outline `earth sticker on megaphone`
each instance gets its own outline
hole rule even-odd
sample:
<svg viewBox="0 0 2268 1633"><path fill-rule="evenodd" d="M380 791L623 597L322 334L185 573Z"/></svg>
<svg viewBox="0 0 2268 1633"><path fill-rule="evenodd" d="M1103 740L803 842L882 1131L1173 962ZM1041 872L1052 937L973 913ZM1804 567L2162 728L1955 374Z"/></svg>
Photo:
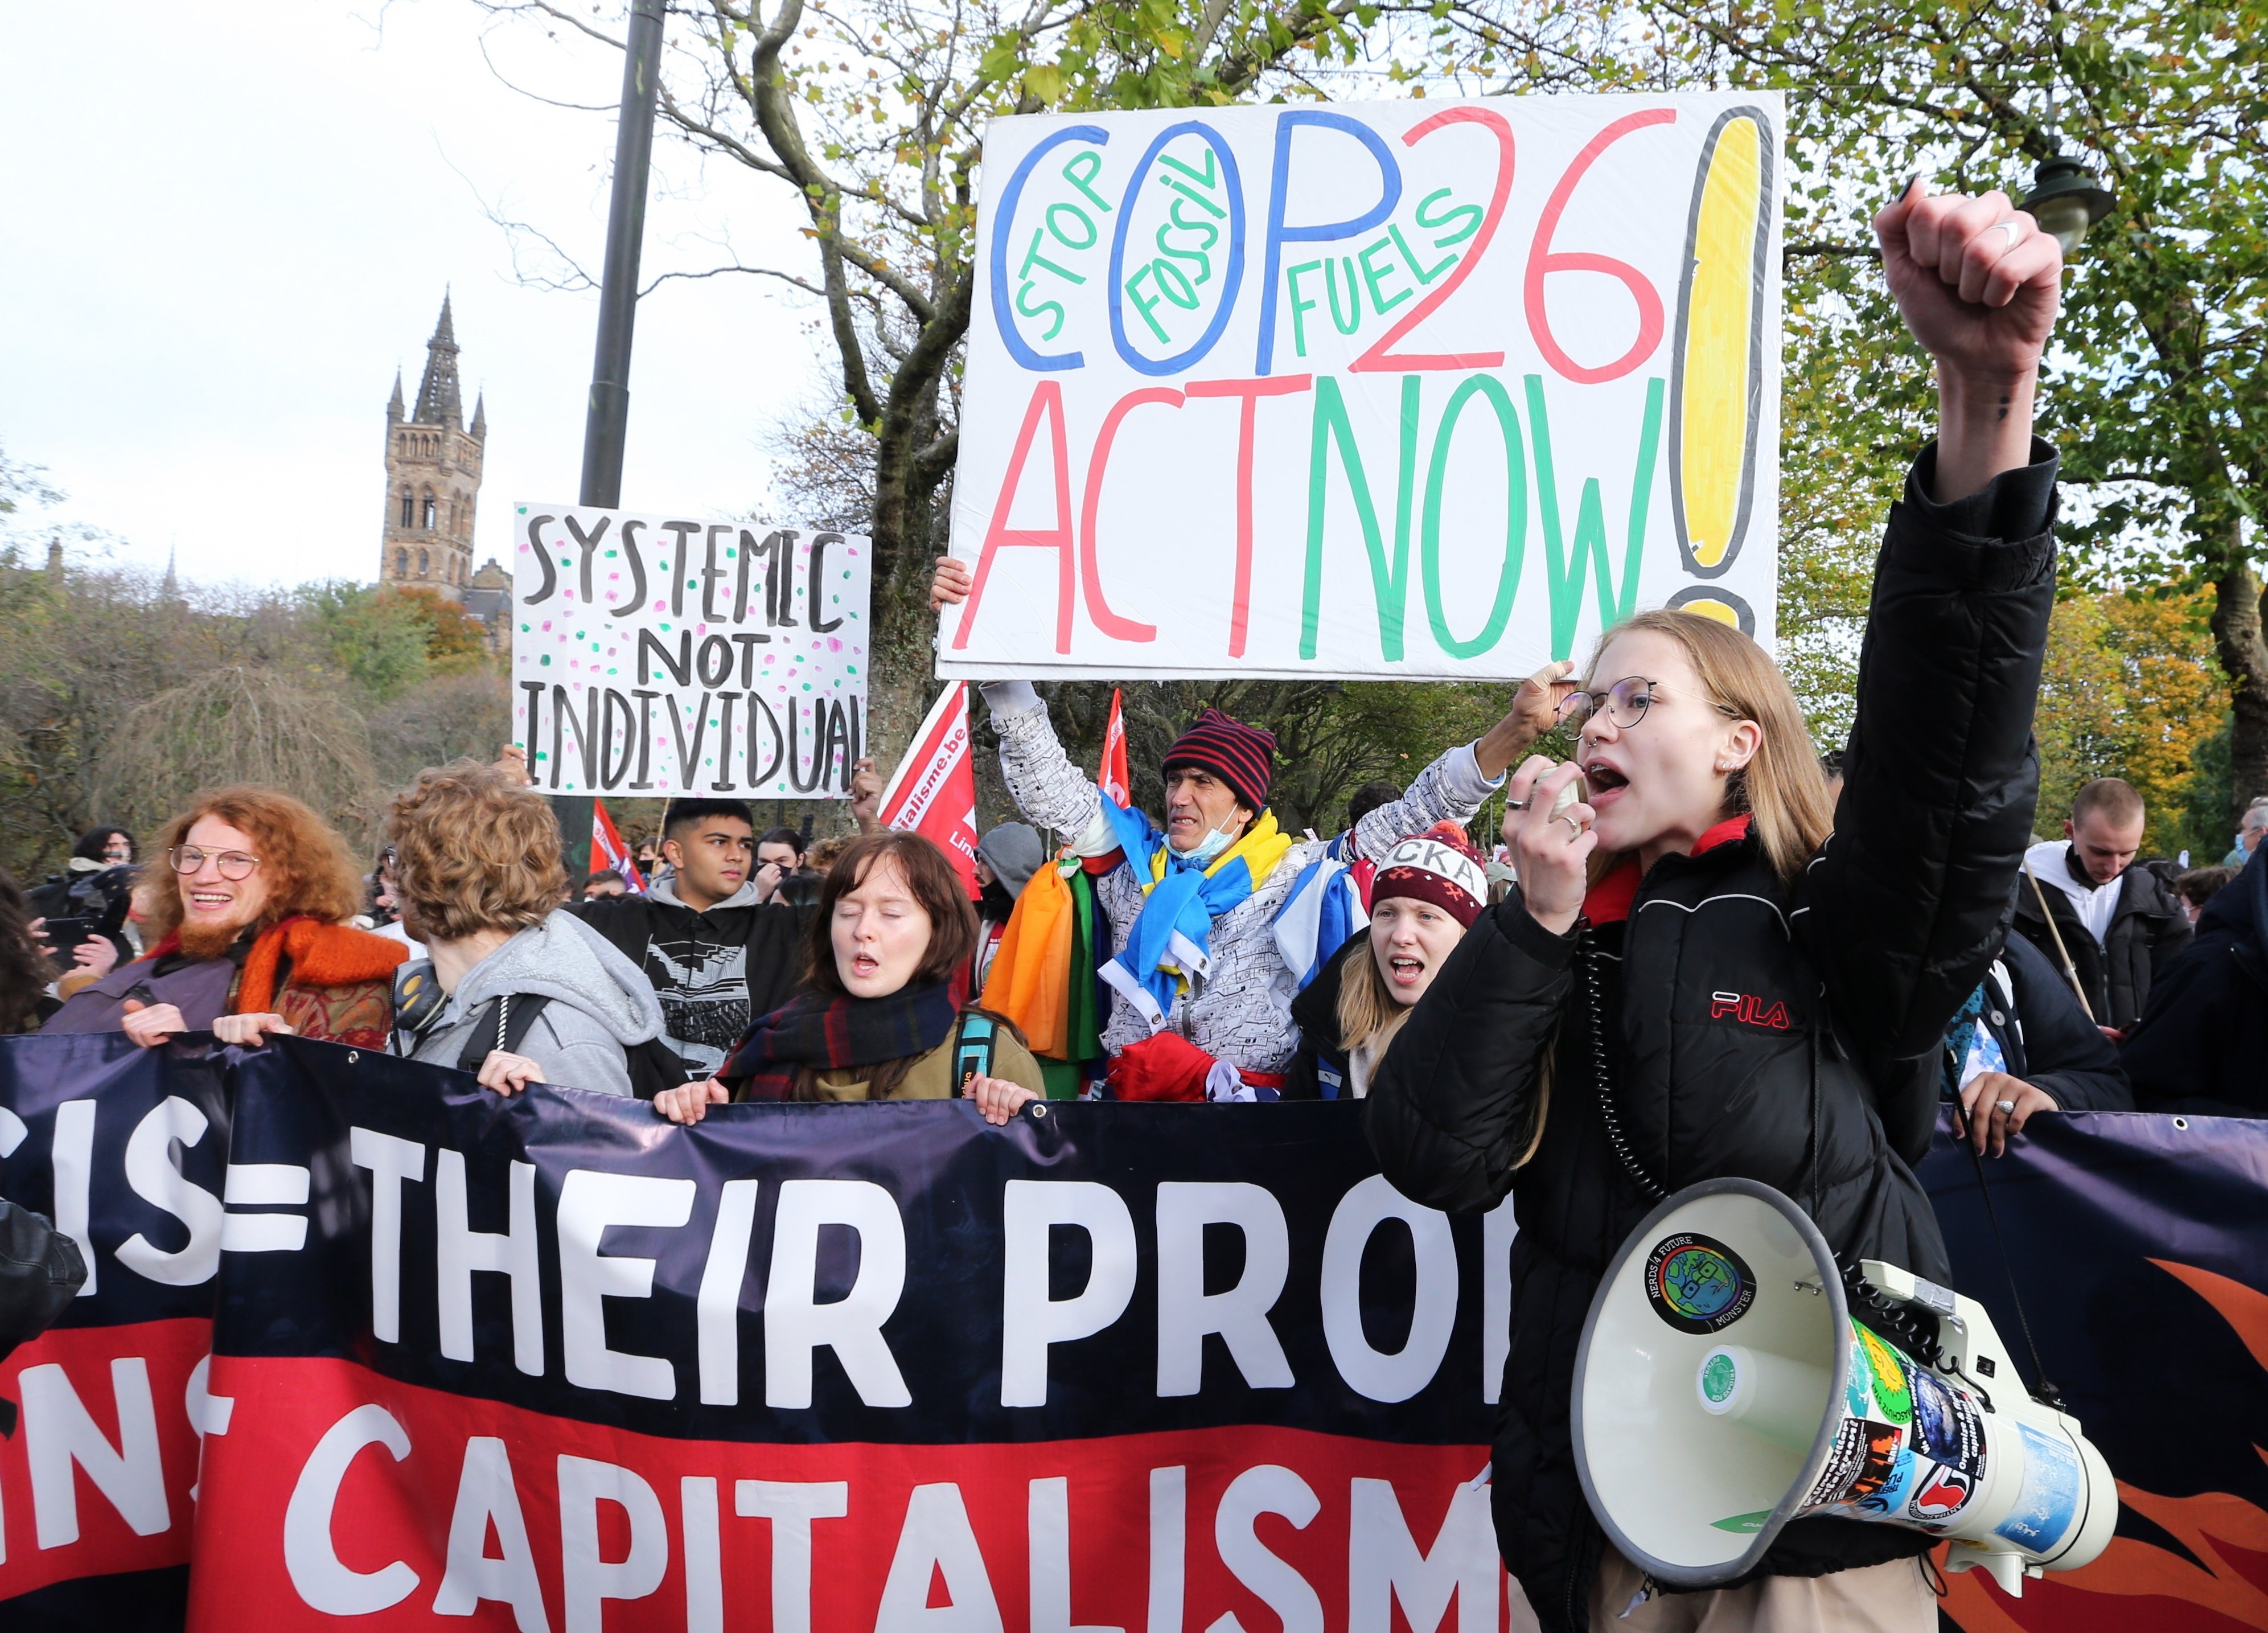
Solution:
<svg viewBox="0 0 2268 1633"><path fill-rule="evenodd" d="M1667 1236L1654 1245L1645 1266L1646 1297L1661 1319L1678 1331L1696 1334L1716 1334L1743 1317L1756 1298L1756 1282L1747 1263L1730 1246L1712 1238L1685 1231Z"/></svg>

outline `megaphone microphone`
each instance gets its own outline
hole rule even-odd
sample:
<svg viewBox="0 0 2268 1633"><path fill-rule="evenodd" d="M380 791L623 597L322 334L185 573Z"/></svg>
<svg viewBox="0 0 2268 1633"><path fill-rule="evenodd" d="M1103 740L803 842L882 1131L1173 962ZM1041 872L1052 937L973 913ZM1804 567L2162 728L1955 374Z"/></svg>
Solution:
<svg viewBox="0 0 2268 1633"><path fill-rule="evenodd" d="M2119 1505L2110 1470L2075 1419L2030 1397L1981 1304L1891 1265L1863 1261L1863 1305L1855 1311L1832 1253L1811 1219L1776 1189L1748 1179L1719 1179L1685 1188L1657 1207L1623 1245L1592 1302L1577 1360L1572 1421L1578 1467L1587 1502L1610 1540L1630 1562L1665 1585L1692 1590L1726 1585L1754 1570L1789 1520L1824 1514L1898 1526L1948 1540L1948 1570L1983 1567L2013 1596L2025 1577L2088 1564L2109 1543Z"/></svg>

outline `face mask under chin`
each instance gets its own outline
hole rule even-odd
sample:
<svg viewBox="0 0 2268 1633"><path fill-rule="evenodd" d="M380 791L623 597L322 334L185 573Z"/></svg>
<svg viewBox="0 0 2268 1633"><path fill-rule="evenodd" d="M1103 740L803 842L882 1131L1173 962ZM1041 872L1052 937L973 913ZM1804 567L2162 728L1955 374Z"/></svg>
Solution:
<svg viewBox="0 0 2268 1633"><path fill-rule="evenodd" d="M1200 867L1206 866L1220 856L1232 842L1233 837L1231 831L1234 820L1232 816L1229 822L1208 831L1194 848L1184 852L1174 847L1173 853L1177 860Z"/></svg>

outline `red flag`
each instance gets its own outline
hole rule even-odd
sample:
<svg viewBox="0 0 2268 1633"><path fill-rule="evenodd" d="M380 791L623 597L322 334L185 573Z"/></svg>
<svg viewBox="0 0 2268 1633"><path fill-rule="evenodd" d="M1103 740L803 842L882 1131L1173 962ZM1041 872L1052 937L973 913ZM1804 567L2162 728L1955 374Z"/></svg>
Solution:
<svg viewBox="0 0 2268 1633"><path fill-rule="evenodd" d="M881 796L877 816L884 827L919 832L938 844L953 863L972 898L977 894L974 868L976 839L976 789L965 683L955 682L940 695L924 719Z"/></svg>
<svg viewBox="0 0 2268 1633"><path fill-rule="evenodd" d="M593 800L593 806L590 862L586 872L594 873L611 868L621 875L630 893L644 894L646 887L635 863L601 801Z"/></svg>
<svg viewBox="0 0 2268 1633"><path fill-rule="evenodd" d="M1122 710L1122 692L1115 688L1097 780L1103 791L1121 807L1130 809L1130 788L1126 738Z"/></svg>

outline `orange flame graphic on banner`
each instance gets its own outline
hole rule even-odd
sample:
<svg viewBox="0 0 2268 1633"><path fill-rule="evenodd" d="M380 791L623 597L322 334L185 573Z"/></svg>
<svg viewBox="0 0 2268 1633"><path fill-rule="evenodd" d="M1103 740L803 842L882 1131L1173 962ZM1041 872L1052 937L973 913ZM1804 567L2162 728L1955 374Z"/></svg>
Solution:
<svg viewBox="0 0 2268 1633"><path fill-rule="evenodd" d="M2153 1633L2220 1633L2233 1628L2268 1629L2268 1511L2234 1495L2209 1492L2186 1497L2162 1497L2119 1482L2120 1501L2177 1539L2205 1568L2161 1548L2117 1536L2098 1561L2082 1570L2026 1581L2023 1598L2013 1600L2001 1593L1980 1570L1951 1576L1944 1608L1965 1633L2121 1633L2146 1628ZM2264 1371L2268 1371L2268 1295L2213 1271L2154 1258L2151 1262L2187 1285L2220 1314Z"/></svg>

